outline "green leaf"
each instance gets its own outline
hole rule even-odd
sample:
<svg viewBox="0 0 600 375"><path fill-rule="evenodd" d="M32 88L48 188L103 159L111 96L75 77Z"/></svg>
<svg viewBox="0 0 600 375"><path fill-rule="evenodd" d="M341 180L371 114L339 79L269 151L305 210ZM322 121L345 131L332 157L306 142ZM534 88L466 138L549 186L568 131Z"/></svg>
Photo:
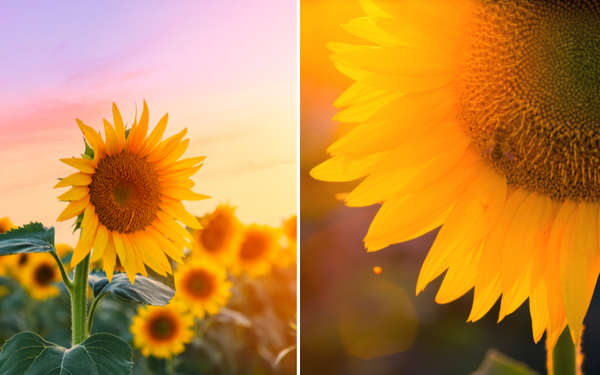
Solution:
<svg viewBox="0 0 600 375"><path fill-rule="evenodd" d="M55 231L53 227L49 228L44 227L41 223L32 223L23 226L0 235L0 255L7 255L27 253L32 253L49 252L54 250L54 243Z"/></svg>
<svg viewBox="0 0 600 375"><path fill-rule="evenodd" d="M540 375L524 363L511 358L497 351L496 349L492 348L487 351L484 361L476 371L470 375Z"/></svg>
<svg viewBox="0 0 600 375"><path fill-rule="evenodd" d="M171 274L167 273L166 277L159 274L147 266L145 267L149 277L155 280L168 287L174 291L176 291L176 288L174 276L174 261L169 256L165 254L168 259L171 266Z"/></svg>
<svg viewBox="0 0 600 375"><path fill-rule="evenodd" d="M119 273L114 275L110 284L106 277L91 274L87 280L96 298L100 297L107 293L112 293L119 299L125 302L136 303L157 306L165 306L173 297L176 292L156 280L139 275L136 275L133 286L125 274Z"/></svg>
<svg viewBox="0 0 600 375"><path fill-rule="evenodd" d="M90 147L84 137L85 150L84 154L82 154L83 157L89 159L89 160L93 160L94 156L94 152L92 148Z"/></svg>
<svg viewBox="0 0 600 375"><path fill-rule="evenodd" d="M98 375L128 375L132 373L132 350L126 342L116 336L104 333L93 335L80 344L68 349L62 347L45 340L35 333L31 332L23 332L14 336L5 343L0 354L0 374L7 375L77 375L81 374Z"/></svg>

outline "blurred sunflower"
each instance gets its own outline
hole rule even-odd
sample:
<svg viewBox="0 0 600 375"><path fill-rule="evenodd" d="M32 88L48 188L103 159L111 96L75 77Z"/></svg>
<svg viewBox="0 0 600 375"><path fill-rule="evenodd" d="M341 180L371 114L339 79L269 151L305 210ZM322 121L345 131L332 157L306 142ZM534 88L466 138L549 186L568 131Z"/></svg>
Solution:
<svg viewBox="0 0 600 375"><path fill-rule="evenodd" d="M49 298L58 296L60 292L59 288L54 284L61 280L60 271L54 259L48 254L37 254L33 256L23 269L19 279L24 288L28 291L31 297L38 300L44 300Z"/></svg>
<svg viewBox="0 0 600 375"><path fill-rule="evenodd" d="M195 183L189 178L201 168L204 157L196 157L180 160L189 143L189 139L182 140L188 129L161 141L169 115L164 116L148 137L149 112L144 100L143 111L138 124L136 119L131 129L126 131L118 107L113 102L114 127L104 119L105 140L92 128L77 120L78 125L92 149L93 156L86 154L81 158L69 158L60 160L80 171L61 180L54 188L72 186L70 190L57 198L71 202L56 220L63 221L80 215L82 234L72 256L71 266L77 265L94 249L91 259L92 263L102 258L105 271L110 281L118 256L132 284L138 271L147 277L146 265L163 276L173 271L168 256L178 262L182 262L184 246L191 246L192 236L175 219L195 229L201 228L196 218L185 210L181 200L201 200L209 197L190 191Z"/></svg>
<svg viewBox="0 0 600 375"><path fill-rule="evenodd" d="M146 357L150 355L161 358L169 358L184 351L184 344L191 342L194 333L192 328L195 323L194 318L190 315L185 313L185 307L179 304L172 303L164 307L154 306L139 307L137 315L133 317L133 321L130 330L133 335L134 346L141 350L142 354Z"/></svg>
<svg viewBox="0 0 600 375"><path fill-rule="evenodd" d="M266 275L271 271L273 257L278 249L280 235L278 231L270 226L264 225L253 224L248 226L244 229L242 242L237 252L237 257L231 268L231 272L236 275L246 272L250 277L254 278Z"/></svg>
<svg viewBox="0 0 600 375"><path fill-rule="evenodd" d="M333 157L310 172L318 180L347 181L367 177L345 198L349 207L383 203L364 240L370 252L420 236L444 224L421 269L416 292L447 270L435 301L447 303L476 288L470 321L479 320L502 294L500 320L528 299L536 343L546 330L550 349L568 322L573 341L577 343L600 270L600 254L598 241L600 136L596 126L600 120L599 86L595 83L600 72L600 3L589 1L574 2L521 0L407 0L401 1L361 0L368 17L353 20L343 28L375 45L330 44L332 59L340 71L356 81L334 104L345 108L334 119L355 124L353 129L327 149Z"/></svg>
<svg viewBox="0 0 600 375"><path fill-rule="evenodd" d="M280 268L286 268L295 263L297 258L297 215L293 215L288 219L283 221L283 231L284 235L283 240L283 244L277 252L273 260L274 265Z"/></svg>
<svg viewBox="0 0 600 375"><path fill-rule="evenodd" d="M193 315L200 319L204 318L206 314L211 315L218 313L220 306L225 306L231 295L230 290L232 286L231 282L227 281L227 273L225 268L207 257L202 258L193 258L184 265L178 267L175 276L177 289L176 300L181 302L182 305L186 306Z"/></svg>
<svg viewBox="0 0 600 375"><path fill-rule="evenodd" d="M70 245L65 243L58 243L54 246L57 252L59 258L64 261L64 259L68 254L72 253L74 248ZM65 270L69 271L71 267L70 266L69 264L64 264Z"/></svg>
<svg viewBox="0 0 600 375"><path fill-rule="evenodd" d="M0 256L0 276L6 275L12 262L11 261L11 256ZM3 217L5 218L0 218L0 234L5 233L11 229L17 228L8 217Z"/></svg>
<svg viewBox="0 0 600 375"><path fill-rule="evenodd" d="M230 265L235 259L236 252L239 247L241 238L242 226L235 214L236 207L229 206L228 204L221 204L211 213L206 215L199 219L202 228L193 232L194 242L194 253L196 253L201 257L208 257L223 265Z"/></svg>

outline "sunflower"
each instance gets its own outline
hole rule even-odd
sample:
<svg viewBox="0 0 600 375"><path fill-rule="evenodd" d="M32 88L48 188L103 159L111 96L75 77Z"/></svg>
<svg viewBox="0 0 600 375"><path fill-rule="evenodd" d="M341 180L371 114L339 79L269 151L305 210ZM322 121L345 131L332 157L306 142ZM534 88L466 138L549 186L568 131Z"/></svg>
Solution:
<svg viewBox="0 0 600 375"><path fill-rule="evenodd" d="M210 258L223 265L230 265L235 259L236 251L239 247L241 239L242 226L235 214L236 207L229 206L229 204L221 204L211 213L206 215L199 219L202 229L193 232L194 242L194 253L202 257Z"/></svg>
<svg viewBox="0 0 600 375"><path fill-rule="evenodd" d="M84 154L82 158L61 159L64 163L77 169L77 172L61 180L54 188L72 186L70 190L57 198L71 202L56 220L63 221L80 215L81 236L72 256L71 267L75 266L88 255L93 247L92 263L102 258L104 269L110 281L118 256L133 284L136 271L147 276L146 265L163 276L172 272L169 257L181 264L184 246L191 246L192 236L175 219L195 229L201 228L196 218L185 210L181 200L199 200L209 198L191 191L195 183L189 178L201 168L204 157L195 157L179 160L187 148L190 139L182 140L188 129L161 141L169 115L163 117L148 137L149 110L144 100L142 114L138 124L136 119L131 129L126 131L118 107L113 102L114 127L104 119L105 140L94 130L77 119L78 124L93 152Z"/></svg>
<svg viewBox="0 0 600 375"><path fill-rule="evenodd" d="M5 218L0 218L0 234L5 233L11 229L17 228L8 217L3 217ZM10 256L0 256L0 276L6 275L11 264Z"/></svg>
<svg viewBox="0 0 600 375"><path fill-rule="evenodd" d="M194 333L192 329L195 323L194 318L190 315L185 313L185 307L179 304L172 303L164 307L154 306L139 307L137 315L133 317L133 321L130 330L133 335L134 346L141 350L142 354L147 357L151 355L156 357L168 359L184 351L184 344L191 342Z"/></svg>
<svg viewBox="0 0 600 375"><path fill-rule="evenodd" d="M220 306L225 306L231 295L230 290L232 286L231 282L227 281L227 273L225 268L207 257L202 258L193 258L186 264L177 268L175 277L177 289L176 299L189 308L190 312L199 319L203 319L206 314L211 315L218 313Z"/></svg>
<svg viewBox="0 0 600 375"><path fill-rule="evenodd" d="M284 245L280 247L280 251L278 251L274 257L273 264L280 268L286 268L296 262L297 254L297 215L293 215L288 219L283 221L283 234L284 232L283 241Z"/></svg>
<svg viewBox="0 0 600 375"><path fill-rule="evenodd" d="M254 278L268 274L271 270L272 265L272 261L278 249L280 235L278 231L270 226L264 225L253 224L248 226L244 229L243 238L237 253L236 259L231 268L232 273L236 275L246 272L249 276Z"/></svg>
<svg viewBox="0 0 600 375"><path fill-rule="evenodd" d="M31 297L38 300L44 300L49 298L58 296L60 292L59 288L54 284L61 280L61 276L60 271L54 259L48 254L38 254L34 255L23 269L19 279L24 288L28 291Z"/></svg>
<svg viewBox="0 0 600 375"><path fill-rule="evenodd" d="M529 298L534 338L536 343L546 331L550 350L567 324L574 342L579 342L581 329L600 270L600 254L598 242L600 135L597 125L600 121L599 87L596 82L600 72L600 6L592 1L573 2L522 0L415 0L393 1L361 0L368 17L353 20L343 28L375 45L331 44L332 59L340 71L356 81L334 104L344 108L334 119L354 124L354 128L327 149L333 157L310 172L316 178L329 181L348 181L366 177L346 198L347 206L365 206L382 203L364 241L370 252L415 238L443 225L423 265L417 283L417 294L436 277L447 271L435 301L449 303L474 288L475 293L470 322L482 318L502 295L499 321Z"/></svg>

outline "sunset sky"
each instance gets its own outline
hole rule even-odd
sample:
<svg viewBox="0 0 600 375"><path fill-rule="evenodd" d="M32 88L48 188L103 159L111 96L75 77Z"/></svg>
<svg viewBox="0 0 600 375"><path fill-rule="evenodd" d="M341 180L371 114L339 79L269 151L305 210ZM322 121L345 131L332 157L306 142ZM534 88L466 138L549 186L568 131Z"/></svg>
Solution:
<svg viewBox="0 0 600 375"><path fill-rule="evenodd" d="M58 224L55 220L68 203L59 203L56 197L68 189L52 189L58 178L74 173L74 169L60 162L60 158L79 156L83 151L82 135L75 122L75 117L96 129L101 129L103 117L112 122L111 102L116 102L126 123L133 123L136 107L140 115L143 98L148 102L151 129L167 111L170 119L165 138L187 127L190 146L183 157L207 155L205 165L193 178L196 192L212 196L213 200L184 203L189 211L198 216L210 211L221 201L238 206L237 212L243 223L257 222L275 225L296 212L296 2L275 0L249 1L202 1L170 2L133 1L75 2L4 2L0 4L0 126L0 217L8 216L18 226L33 220L57 228L57 241L75 244L78 238L70 233L73 220Z"/></svg>

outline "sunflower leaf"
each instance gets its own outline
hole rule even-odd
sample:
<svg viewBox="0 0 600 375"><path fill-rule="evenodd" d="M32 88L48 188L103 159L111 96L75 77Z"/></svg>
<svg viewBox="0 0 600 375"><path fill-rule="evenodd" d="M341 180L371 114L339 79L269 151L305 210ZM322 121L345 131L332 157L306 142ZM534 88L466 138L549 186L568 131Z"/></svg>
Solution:
<svg viewBox="0 0 600 375"><path fill-rule="evenodd" d="M171 289L175 292L176 290L176 286L174 276L174 262L169 256L165 254L168 259L171 266L171 274L167 274L167 276L163 276L159 274L150 268L149 267L145 267L149 277L155 280Z"/></svg>
<svg viewBox="0 0 600 375"><path fill-rule="evenodd" d="M0 373L4 375L45 375L74 374L121 375L128 375L132 373L132 350L126 342L118 337L108 333L95 334L79 344L67 349L47 341L35 333L31 332L21 332L10 339L5 343L0 354Z"/></svg>
<svg viewBox="0 0 600 375"><path fill-rule="evenodd" d="M131 284L126 274L120 273L114 275L110 284L106 277L91 274L88 279L88 283L92 289L95 299L107 293L111 293L124 302L135 303L157 306L165 306L173 297L175 293L172 289L155 280L138 274L135 278L135 283Z"/></svg>
<svg viewBox="0 0 600 375"><path fill-rule="evenodd" d="M487 351L484 360L478 369L470 375L540 375L533 370L524 363L511 358L503 354L492 348Z"/></svg>
<svg viewBox="0 0 600 375"><path fill-rule="evenodd" d="M8 255L28 253L34 253L49 252L54 250L54 243L55 231L53 227L47 228L40 223L34 222L12 230L0 235L0 255Z"/></svg>

